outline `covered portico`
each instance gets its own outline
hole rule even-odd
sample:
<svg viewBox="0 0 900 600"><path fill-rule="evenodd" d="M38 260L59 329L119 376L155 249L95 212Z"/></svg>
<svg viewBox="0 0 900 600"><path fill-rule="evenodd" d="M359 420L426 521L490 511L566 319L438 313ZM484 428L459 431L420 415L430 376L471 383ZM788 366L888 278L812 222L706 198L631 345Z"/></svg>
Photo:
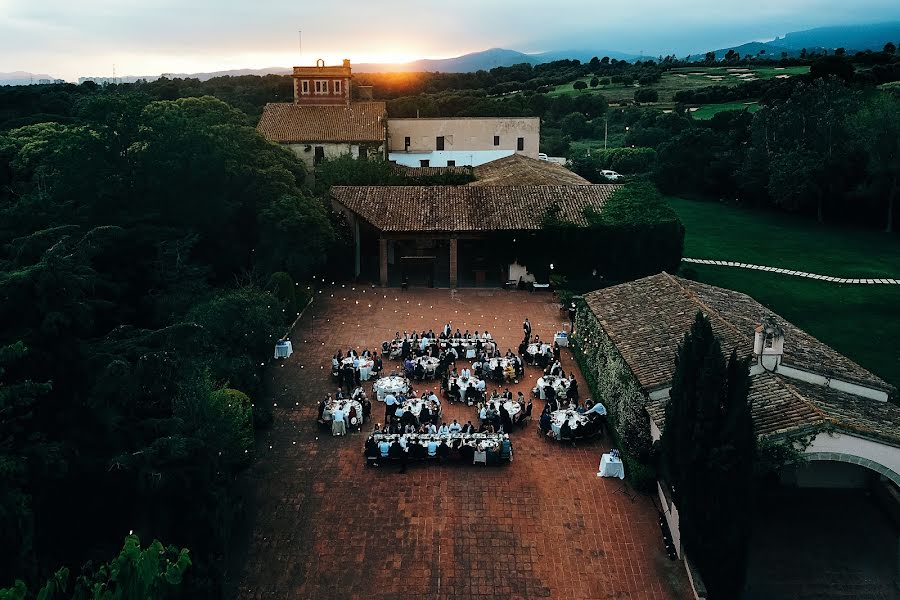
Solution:
<svg viewBox="0 0 900 600"><path fill-rule="evenodd" d="M551 208L559 208L558 217L577 225L586 226L585 210L589 207L600 212L615 185L571 185L567 186L508 186L486 187L452 186L341 186L331 188L334 206L344 213L353 232L355 249L354 273L356 277L376 270L379 283L383 286L395 285L405 280L412 284L454 288L460 285L489 286L502 284L508 277L509 262L490 254L490 244L501 234L533 234L542 228L544 217Z"/></svg>

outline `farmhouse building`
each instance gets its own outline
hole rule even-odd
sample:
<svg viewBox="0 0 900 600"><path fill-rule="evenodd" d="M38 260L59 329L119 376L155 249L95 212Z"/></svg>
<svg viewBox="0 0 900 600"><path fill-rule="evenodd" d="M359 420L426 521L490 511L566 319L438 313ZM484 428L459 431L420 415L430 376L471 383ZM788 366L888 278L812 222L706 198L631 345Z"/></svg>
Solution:
<svg viewBox="0 0 900 600"><path fill-rule="evenodd" d="M311 168L326 158L335 158L346 155L362 158L384 156L386 143L386 108L384 103L371 101L371 88L360 87L357 92L362 101L351 102L352 73L349 59L340 66L326 66L321 59L315 67L293 67L293 103L269 103L264 108L257 130L267 139L288 146Z"/></svg>
<svg viewBox="0 0 900 600"><path fill-rule="evenodd" d="M665 410L675 370L678 345L689 330L698 310L707 316L726 356L735 348L739 356L752 357L750 398L755 429L762 444L801 439L803 462L787 465L779 470L774 510L761 519L760 531L774 530L777 540L755 535L755 559L751 560L750 577L764 591L773 578L766 555L773 548L792 548L796 557L815 551L801 546L808 536L798 535L782 540L780 531L770 525L781 519L795 527L817 527L813 521L823 514L840 515L841 529L865 536L870 528L873 538L865 542L880 552L883 584L892 589L898 563L897 527L900 522L900 407L888 401L896 388L744 294L663 273L586 294L577 314L575 336L584 351L587 364L621 428L642 428L648 442L660 439L665 427ZM661 482L658 493L680 554L677 508L667 487ZM813 503L817 510L802 510L797 514L781 512ZM866 570L867 553L851 560ZM846 537L839 533L834 536L836 548Z"/></svg>
<svg viewBox="0 0 900 600"><path fill-rule="evenodd" d="M401 165L413 167L436 167L475 166L516 154L538 159L540 135L540 119L524 117L463 117L459 118L389 118L388 126L389 159Z"/></svg>

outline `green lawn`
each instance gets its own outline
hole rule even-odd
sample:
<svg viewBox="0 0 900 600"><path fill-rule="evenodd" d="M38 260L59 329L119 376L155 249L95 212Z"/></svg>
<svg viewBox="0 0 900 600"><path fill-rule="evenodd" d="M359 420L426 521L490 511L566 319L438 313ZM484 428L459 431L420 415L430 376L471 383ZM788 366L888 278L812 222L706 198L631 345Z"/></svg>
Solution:
<svg viewBox="0 0 900 600"><path fill-rule="evenodd" d="M750 68L743 70L736 70L725 67L690 67L670 70L663 75L659 83L648 87L658 90L660 103L671 103L676 92L681 90L696 89L716 85L735 86L745 79L769 79L781 76L791 76L808 72L808 67L772 67ZM573 82L557 86L548 95L556 96L564 94L585 93L601 93L612 103L622 100L633 100L634 93L638 86L626 86L619 84L601 85L595 88L590 87L580 92L574 89ZM579 79L589 84L591 76ZM748 77L742 77L745 73Z"/></svg>
<svg viewBox="0 0 900 600"><path fill-rule="evenodd" d="M854 230L819 225L807 218L739 208L718 203L668 198L686 227L685 256L739 261L838 276L900 278L900 237L879 232ZM746 293L776 312L896 386L900 384L900 286L874 285L841 285L792 276L734 268L683 263L683 269L692 269L700 281Z"/></svg>
<svg viewBox="0 0 900 600"><path fill-rule="evenodd" d="M785 275L734 268L682 263L684 268L691 268L702 282L746 293L778 314L829 345L900 389L900 290L900 286L870 285L841 285Z"/></svg>
<svg viewBox="0 0 900 600"><path fill-rule="evenodd" d="M755 102L750 102L746 103L738 102L727 103L703 105L695 109L691 109L692 118L700 120L706 120L710 119L717 113L726 111L747 110L752 113L757 111L761 107Z"/></svg>
<svg viewBox="0 0 900 600"><path fill-rule="evenodd" d="M793 216L782 213L738 208L720 203L669 198L669 203L677 212L687 230L684 255L688 257L739 261L833 276L861 278L900 278L900 237L876 231L851 229L818 224L809 217Z"/></svg>

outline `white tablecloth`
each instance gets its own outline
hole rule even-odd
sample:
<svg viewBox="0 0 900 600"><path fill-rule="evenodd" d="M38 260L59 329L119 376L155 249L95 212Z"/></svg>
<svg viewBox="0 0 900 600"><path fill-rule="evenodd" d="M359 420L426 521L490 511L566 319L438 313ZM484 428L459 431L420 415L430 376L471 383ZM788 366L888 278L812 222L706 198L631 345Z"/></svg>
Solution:
<svg viewBox="0 0 900 600"><path fill-rule="evenodd" d="M569 380L553 376L546 376L538 379L536 386L541 400L546 400L544 388L549 384L556 391L557 399L565 398L569 385Z"/></svg>
<svg viewBox="0 0 900 600"><path fill-rule="evenodd" d="M380 378L373 385L373 391L375 392L377 400L383 401L385 396L389 393L396 395L399 393L406 393L409 388L408 380L404 377L394 375Z"/></svg>
<svg viewBox="0 0 900 600"><path fill-rule="evenodd" d="M474 389L477 383L478 383L479 379L473 376L467 379L469 380L463 380L461 377L451 380L456 382L460 389L460 400L465 403L467 391L470 387Z"/></svg>
<svg viewBox="0 0 900 600"><path fill-rule="evenodd" d="M568 347L568 334L565 332L557 332L554 337L554 341L561 347Z"/></svg>
<svg viewBox="0 0 900 600"><path fill-rule="evenodd" d="M422 365L426 373L433 374L436 370L440 363L440 360L437 358L426 356L415 358L414 362Z"/></svg>
<svg viewBox="0 0 900 600"><path fill-rule="evenodd" d="M412 414L418 418L421 413L423 405L427 405L433 416L435 413L440 414L440 405L437 405L433 402L419 398L411 398L402 403L402 407L409 410Z"/></svg>
<svg viewBox="0 0 900 600"><path fill-rule="evenodd" d="M292 343L289 341L281 341L276 344L275 349L274 358L285 358L289 357L292 353Z"/></svg>
<svg viewBox="0 0 900 600"><path fill-rule="evenodd" d="M351 407L355 407L357 412L357 418L361 423L363 416L363 410L362 405L360 402L353 400L332 400L331 402L326 404L323 414L323 419L326 421L331 421L333 411L337 409L342 404L346 423L350 425L350 417L349 415Z"/></svg>
<svg viewBox="0 0 900 600"><path fill-rule="evenodd" d="M366 381L370 378L371 370L374 365L374 361L360 357L359 360L359 366L360 378L362 381ZM341 360L343 365L353 365L354 357L347 357Z"/></svg>
<svg viewBox="0 0 900 600"><path fill-rule="evenodd" d="M517 402L513 400L507 400L503 402L504 409L506 409L510 416L512 418L519 414L522 409L521 405ZM495 411L499 413L499 403L496 401L488 401L488 405Z"/></svg>
<svg viewBox="0 0 900 600"><path fill-rule="evenodd" d="M606 453L602 455L599 468L598 476L603 477L617 477L624 480L625 476L624 466L621 460L617 458L613 458L610 454Z"/></svg>
<svg viewBox="0 0 900 600"><path fill-rule="evenodd" d="M588 419L584 416L576 411L562 410L551 412L551 425L552 429L558 438L563 421L568 420L570 428L573 430L573 435L577 427L587 423Z"/></svg>

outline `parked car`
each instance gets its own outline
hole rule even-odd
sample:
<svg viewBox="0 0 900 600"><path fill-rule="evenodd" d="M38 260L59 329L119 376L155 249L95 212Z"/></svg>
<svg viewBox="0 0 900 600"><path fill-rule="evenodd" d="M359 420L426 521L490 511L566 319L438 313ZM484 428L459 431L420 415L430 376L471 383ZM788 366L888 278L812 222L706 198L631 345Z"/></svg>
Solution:
<svg viewBox="0 0 900 600"><path fill-rule="evenodd" d="M625 178L624 176L614 171L610 170L602 170L601 173L606 179L612 181L617 181Z"/></svg>
<svg viewBox="0 0 900 600"><path fill-rule="evenodd" d="M545 153L539 153L538 155L538 159L544 161L549 161L549 158L547 154Z"/></svg>

